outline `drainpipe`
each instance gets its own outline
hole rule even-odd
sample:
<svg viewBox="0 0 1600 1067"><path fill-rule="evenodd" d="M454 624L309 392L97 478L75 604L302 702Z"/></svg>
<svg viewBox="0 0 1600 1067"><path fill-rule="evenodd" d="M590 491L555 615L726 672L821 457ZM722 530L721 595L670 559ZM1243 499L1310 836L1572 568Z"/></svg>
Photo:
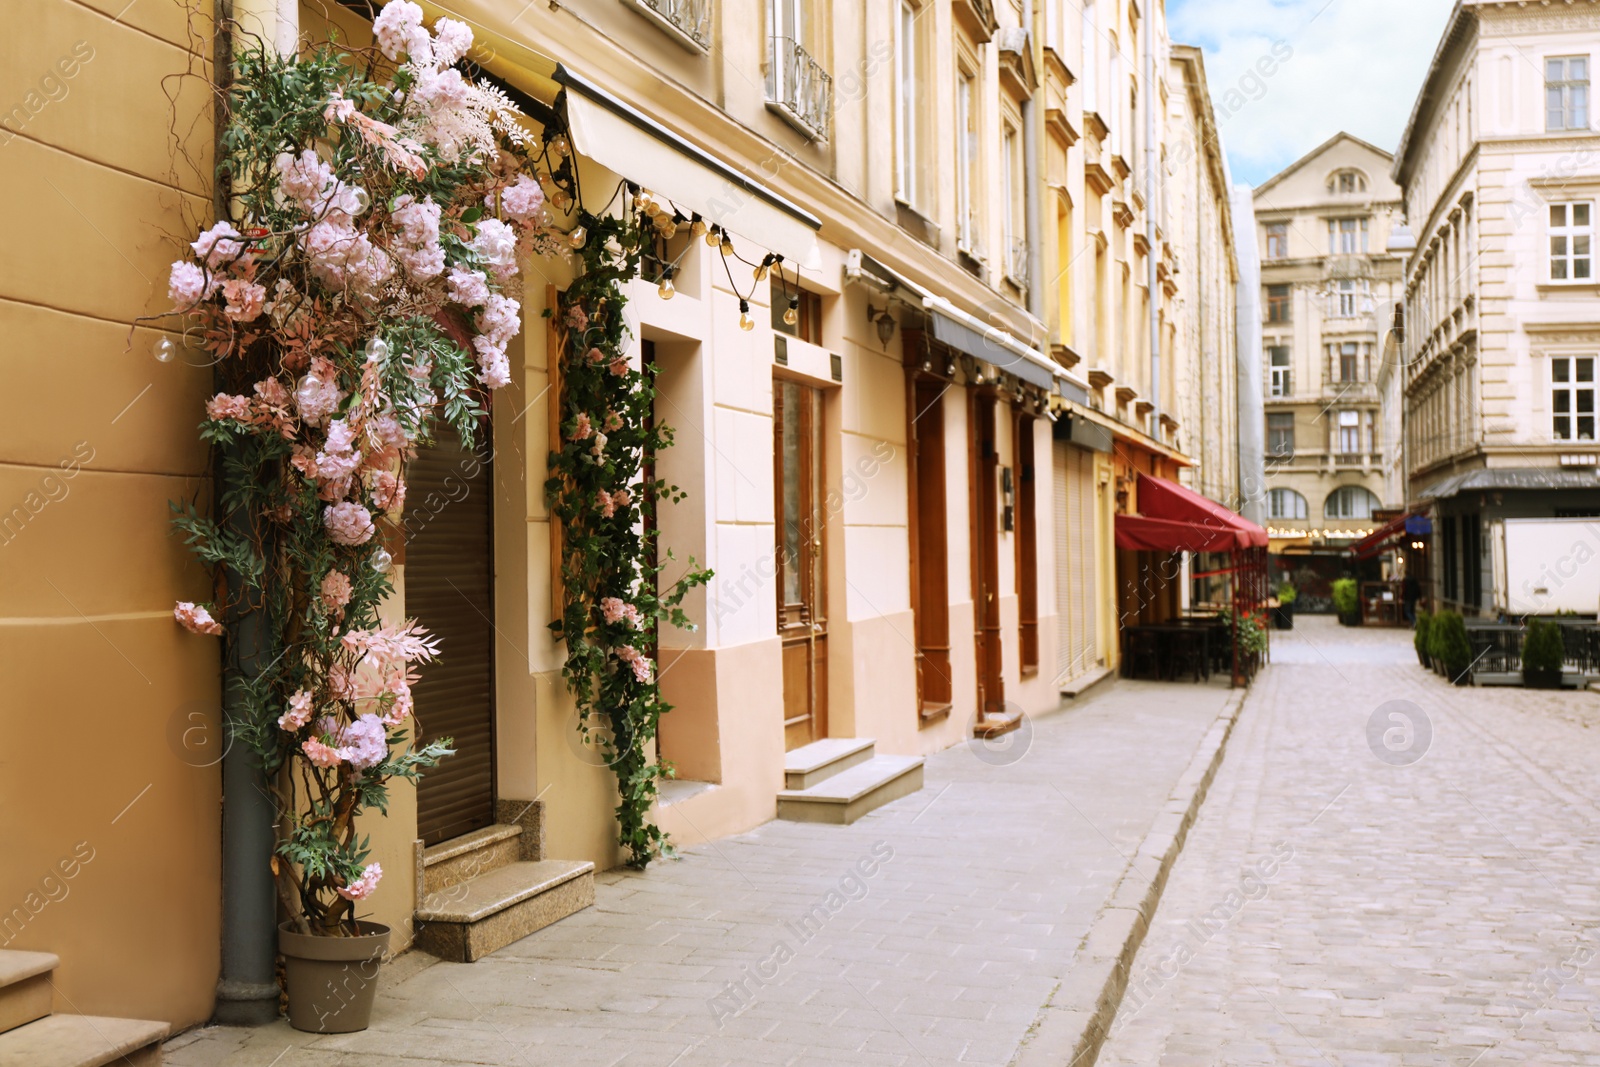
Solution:
<svg viewBox="0 0 1600 1067"><path fill-rule="evenodd" d="M1035 98L1031 95L1022 102L1021 113L1024 143L1025 228L1029 279L1026 304L1033 317L1041 321L1045 318L1044 308L1040 184L1042 176L1035 119ZM1034 51L1035 33L1033 0L1023 0L1022 22L1027 34L1025 43L1031 62Z"/></svg>
<svg viewBox="0 0 1600 1067"><path fill-rule="evenodd" d="M279 991L276 979L276 894L269 865L275 844L275 808L258 761L247 744L235 741L231 725L244 717L241 681L257 675L272 653L267 615L247 604L231 607L225 620L230 635L223 667L222 715L229 743L222 759L222 926L221 967L216 992L215 1022L225 1025L260 1026L277 1020ZM220 136L229 119L226 91L236 47L258 39L286 54L295 50L298 33L298 12L296 0L215 0L216 68L223 85L214 111L220 160ZM232 200L227 180L221 177L213 185L214 210L218 219L231 216ZM252 516L236 513L225 520L236 533L252 537ZM222 491L225 465L219 464L215 480ZM239 588L238 575L227 575L229 586Z"/></svg>
<svg viewBox="0 0 1600 1067"><path fill-rule="evenodd" d="M1156 140L1158 89L1155 42L1155 20L1160 9L1159 5L1151 5L1143 30L1143 45L1145 76L1145 187L1146 234L1149 247L1147 258L1147 281L1149 292L1149 312L1151 399L1152 406L1150 436L1158 441L1162 440L1161 340L1159 300L1157 227L1158 149Z"/></svg>

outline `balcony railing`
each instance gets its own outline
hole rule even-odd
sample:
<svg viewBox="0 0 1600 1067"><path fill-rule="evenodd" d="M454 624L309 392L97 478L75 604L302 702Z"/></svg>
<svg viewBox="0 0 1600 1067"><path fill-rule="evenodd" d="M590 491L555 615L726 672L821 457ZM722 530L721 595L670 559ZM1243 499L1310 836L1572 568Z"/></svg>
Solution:
<svg viewBox="0 0 1600 1067"><path fill-rule="evenodd" d="M768 82L768 106L811 140L827 140L831 132L832 78L810 54L807 50L789 37L773 37L771 43Z"/></svg>
<svg viewBox="0 0 1600 1067"><path fill-rule="evenodd" d="M713 0L625 0L688 47L703 52L709 51L712 39L712 16Z"/></svg>

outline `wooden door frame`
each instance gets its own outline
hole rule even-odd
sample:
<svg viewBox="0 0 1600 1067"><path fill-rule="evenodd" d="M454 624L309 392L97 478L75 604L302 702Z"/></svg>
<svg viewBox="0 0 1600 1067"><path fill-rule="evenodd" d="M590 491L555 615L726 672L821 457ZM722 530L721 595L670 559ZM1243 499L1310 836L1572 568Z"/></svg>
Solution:
<svg viewBox="0 0 1600 1067"><path fill-rule="evenodd" d="M779 385L793 385L802 392L800 435L800 479L802 486L800 547L802 558L799 579L804 592L801 622L806 626L808 706L812 741L828 737L828 683L826 675L828 624L825 545L826 521L818 505L827 497L822 485L826 440L821 426L825 397L824 389L802 378L775 372L772 379L774 394L774 528L777 563L777 629L781 651L786 641L783 588L786 569L782 541L785 516L783 506L784 460L781 441L783 424L777 393ZM791 724L786 715L785 734ZM819 636L817 629L819 622L823 628ZM819 673L819 655L823 665Z"/></svg>
<svg viewBox="0 0 1600 1067"><path fill-rule="evenodd" d="M979 722L990 713L1003 713L1005 700L1000 618L998 564L999 557L998 450L997 389L989 386L968 387L969 514L972 597L974 616L977 716ZM980 415L989 431L987 442L980 439ZM995 642L990 648L990 634ZM992 610L986 599L992 600Z"/></svg>
<svg viewBox="0 0 1600 1067"><path fill-rule="evenodd" d="M944 538L944 548L935 562L925 558L921 541L925 532L922 511L924 503L920 489L923 473L921 450L924 435L919 430L919 424L936 428L938 453L938 515L932 517L933 530L942 534L946 528L947 494L942 490L948 452L943 422L945 395L952 386L950 378L929 372L925 366L908 366L905 378L906 399L909 575L910 604L913 615L913 640L916 699L919 729L949 716L953 700L949 616L948 537ZM927 651L937 634L930 634L930 629L942 630L942 644L935 646L942 652L943 684L930 687L927 680L928 660ZM923 586L929 578L936 578L936 583L943 591L941 604L925 603ZM929 402L927 412L918 394L938 390L936 400ZM922 424L921 419L932 411L937 413L934 421ZM924 572L928 566L941 566L944 573ZM937 620L930 620L927 615L936 612ZM929 621L938 621L938 627L929 627Z"/></svg>

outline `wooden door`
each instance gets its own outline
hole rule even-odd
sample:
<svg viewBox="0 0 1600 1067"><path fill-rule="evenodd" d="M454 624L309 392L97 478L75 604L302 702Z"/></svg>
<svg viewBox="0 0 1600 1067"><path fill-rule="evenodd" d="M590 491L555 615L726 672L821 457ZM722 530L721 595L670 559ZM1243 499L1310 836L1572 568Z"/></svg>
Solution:
<svg viewBox="0 0 1600 1067"><path fill-rule="evenodd" d="M467 449L452 429L440 424L435 445L420 449L409 470L404 580L406 612L439 638L440 657L422 668L414 693L417 729L424 740L452 737L455 753L421 778L418 789L418 835L430 846L494 823L495 773L494 736L494 662L491 450L488 424L481 428L475 451Z"/></svg>
<svg viewBox="0 0 1600 1067"><path fill-rule="evenodd" d="M775 541L777 568L778 633L781 639L785 745L788 751L827 736L827 622L820 481L822 467L821 396L819 390L779 378L774 383Z"/></svg>
<svg viewBox="0 0 1600 1067"><path fill-rule="evenodd" d="M952 705L951 642L949 619L948 556L945 475L944 397L949 385L936 381L913 380L908 390L911 469L909 477L912 563L911 589L913 600L920 721L927 721L947 713Z"/></svg>
<svg viewBox="0 0 1600 1067"><path fill-rule="evenodd" d="M979 713L1002 713L1004 701L999 576L999 460L996 438L996 400L991 393L969 390L970 497L971 507L972 576Z"/></svg>

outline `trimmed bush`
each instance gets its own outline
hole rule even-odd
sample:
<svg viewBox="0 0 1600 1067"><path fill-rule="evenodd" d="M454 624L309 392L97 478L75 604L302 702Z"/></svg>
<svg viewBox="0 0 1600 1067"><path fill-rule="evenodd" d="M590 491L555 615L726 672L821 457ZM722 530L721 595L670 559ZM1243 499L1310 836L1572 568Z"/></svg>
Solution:
<svg viewBox="0 0 1600 1067"><path fill-rule="evenodd" d="M1419 608L1416 613L1414 627L1414 646L1419 658L1419 662L1426 666L1431 653L1430 644L1430 631L1432 620L1432 614Z"/></svg>
<svg viewBox="0 0 1600 1067"><path fill-rule="evenodd" d="M1445 611L1435 615L1430 624L1429 635L1432 656L1443 665L1447 677L1458 684L1463 682L1472 661L1471 644L1462 618L1457 612Z"/></svg>
<svg viewBox="0 0 1600 1067"><path fill-rule="evenodd" d="M1559 623L1535 619L1527 624L1521 655L1523 672L1560 673L1565 656L1563 631Z"/></svg>
<svg viewBox="0 0 1600 1067"><path fill-rule="evenodd" d="M1358 611L1358 591L1356 579L1347 577L1338 579L1333 582L1331 588L1332 601L1337 614L1345 617L1357 615Z"/></svg>
<svg viewBox="0 0 1600 1067"><path fill-rule="evenodd" d="M1292 604L1296 601L1298 594L1296 587L1292 583L1284 582L1279 588L1277 593L1280 604L1287 606Z"/></svg>

